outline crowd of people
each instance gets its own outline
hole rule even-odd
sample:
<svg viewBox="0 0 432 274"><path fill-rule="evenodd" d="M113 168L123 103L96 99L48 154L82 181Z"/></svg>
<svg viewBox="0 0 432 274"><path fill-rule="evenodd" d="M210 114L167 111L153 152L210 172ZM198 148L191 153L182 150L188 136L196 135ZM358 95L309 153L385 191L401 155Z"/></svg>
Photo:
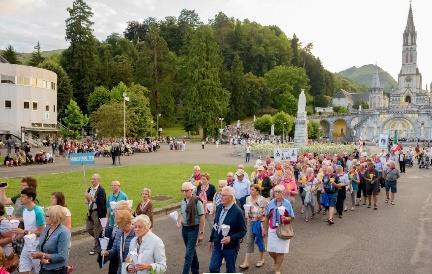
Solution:
<svg viewBox="0 0 432 274"><path fill-rule="evenodd" d="M335 225L335 217L342 219L344 215L363 206L373 211L378 210L378 195L383 189L385 202L390 206L396 206L397 181L404 169L398 170L395 163L404 159L405 151L367 155L356 150L351 153L340 153L335 155L306 153L299 156L296 162L275 162L271 157L256 160L253 171L248 175L243 165L238 165L237 170L228 173L214 185L210 174L201 170L200 166L194 166L191 177L180 186L183 196L178 214L175 219L185 246L185 253L182 273L199 273L199 255L196 250L196 244L205 241L210 241L211 256L208 269L212 273L219 273L224 262L227 273L236 273L238 267L243 272L252 266L251 256L258 248L259 258L253 265L258 268L265 265L265 252L273 259L273 269L275 274L281 274L284 258L290 249L290 240L293 236L291 223L300 215L306 222L310 222L319 214L326 215L328 226ZM164 241L153 232L153 206L150 188L144 188L141 193L141 199L135 207L127 194L121 190L121 181L111 181L111 191L105 191L101 184L101 176L94 173L84 198L87 204L86 227L88 233L94 238L93 246L88 255L96 255L100 267L109 262L108 273L168 273ZM37 184L35 178L27 177L21 180L21 193L12 197L7 197L5 185L0 185L0 244L3 248L6 262L19 258L16 267L20 273L67 273L71 233L71 213L67 208L64 193L52 192L50 207L45 209L39 206L36 198ZM239 264L237 258L241 247L247 251ZM4 216L11 205L14 212ZM424 153L430 151L425 147Z"/></svg>

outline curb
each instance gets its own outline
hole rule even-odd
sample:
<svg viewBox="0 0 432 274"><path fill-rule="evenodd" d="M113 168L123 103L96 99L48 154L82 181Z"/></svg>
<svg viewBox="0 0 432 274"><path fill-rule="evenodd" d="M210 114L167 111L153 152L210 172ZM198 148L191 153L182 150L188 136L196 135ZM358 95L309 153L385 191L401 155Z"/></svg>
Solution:
<svg viewBox="0 0 432 274"><path fill-rule="evenodd" d="M180 204L182 203L174 203L176 204L169 205L165 207L155 209L153 213L154 218L158 217L162 217L167 215L171 212L180 208ZM72 236L73 237L77 236L87 233L86 227L84 226L80 226L82 227L72 228L71 234Z"/></svg>

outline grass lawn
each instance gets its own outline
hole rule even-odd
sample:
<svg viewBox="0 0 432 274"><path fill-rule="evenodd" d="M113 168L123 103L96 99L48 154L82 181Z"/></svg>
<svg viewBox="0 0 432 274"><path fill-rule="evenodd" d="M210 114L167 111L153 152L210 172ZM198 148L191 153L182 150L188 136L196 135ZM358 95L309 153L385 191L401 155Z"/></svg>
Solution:
<svg viewBox="0 0 432 274"><path fill-rule="evenodd" d="M187 137L188 136L188 132L186 132L182 126L176 126L172 127L163 129L162 133L160 134L163 136L167 136L179 138ZM191 134L190 139L195 140L201 140L203 136L199 135L192 135Z"/></svg>
<svg viewBox="0 0 432 274"><path fill-rule="evenodd" d="M55 191L60 191L65 194L68 207L72 213L73 226L75 227L84 225L85 217L87 210L84 200L84 194L90 184L91 175L96 172L100 174L102 178L102 183L107 193L111 192L110 182L113 180L119 180L123 191L128 195L129 199L134 200L134 209L139 201L141 190L145 187L152 189L152 196L161 195L165 195L172 198L164 201L154 201L155 207L163 207L180 201L182 197L180 190L181 184L191 176L193 164L159 164L157 165L143 165L123 166L111 168L92 168L86 169L86 176L84 181L82 172L70 172L59 174L51 174L34 176L38 181L38 200L42 206L48 206L51 193ZM210 182L215 185L219 179L224 179L227 172L236 170L236 165L223 165L206 164L200 165L202 170L209 173L211 177ZM8 196L12 196L19 192L19 179L6 179L9 184L7 192Z"/></svg>

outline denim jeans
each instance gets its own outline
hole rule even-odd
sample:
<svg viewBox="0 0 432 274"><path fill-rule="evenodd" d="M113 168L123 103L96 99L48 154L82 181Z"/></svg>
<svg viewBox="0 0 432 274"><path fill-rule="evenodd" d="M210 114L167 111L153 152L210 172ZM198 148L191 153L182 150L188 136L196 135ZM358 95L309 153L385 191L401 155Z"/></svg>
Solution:
<svg viewBox="0 0 432 274"><path fill-rule="evenodd" d="M199 265L198 258L196 252L196 244L198 236L199 230L199 226L197 225L195 226L189 226L191 227L183 226L182 229L182 235L184 243L186 248L185 257L184 261L183 274L189 274L191 270L192 274L198 274L199 272Z"/></svg>
<svg viewBox="0 0 432 274"><path fill-rule="evenodd" d="M236 261L238 253L238 249L221 249L221 245L215 245L213 248L211 256L209 268L209 272L214 273L219 273L220 271L221 266L223 258L225 259L226 268L226 272L229 273L236 273Z"/></svg>

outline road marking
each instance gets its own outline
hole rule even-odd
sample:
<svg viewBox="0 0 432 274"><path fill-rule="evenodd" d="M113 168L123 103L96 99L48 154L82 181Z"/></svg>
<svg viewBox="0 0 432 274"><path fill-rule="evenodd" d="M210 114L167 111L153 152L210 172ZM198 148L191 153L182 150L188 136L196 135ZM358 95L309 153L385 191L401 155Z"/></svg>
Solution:
<svg viewBox="0 0 432 274"><path fill-rule="evenodd" d="M432 231L432 193L430 193L424 203L419 216L419 222L418 229L417 241L413 256L410 261L415 268L415 273L432 273L432 259L431 261L432 253L432 237L429 236L430 231Z"/></svg>

